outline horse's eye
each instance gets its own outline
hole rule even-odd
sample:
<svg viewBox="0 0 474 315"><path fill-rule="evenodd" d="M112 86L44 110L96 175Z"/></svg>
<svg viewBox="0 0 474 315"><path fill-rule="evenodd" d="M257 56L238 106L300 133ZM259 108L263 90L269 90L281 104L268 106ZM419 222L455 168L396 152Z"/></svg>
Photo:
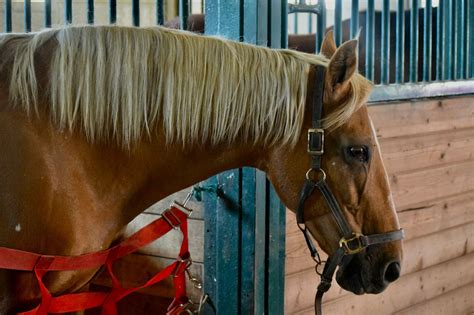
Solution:
<svg viewBox="0 0 474 315"><path fill-rule="evenodd" d="M363 145L355 145L357 146L352 146L348 147L348 153L351 158L359 162L367 163L369 161L370 157L370 153L368 147Z"/></svg>

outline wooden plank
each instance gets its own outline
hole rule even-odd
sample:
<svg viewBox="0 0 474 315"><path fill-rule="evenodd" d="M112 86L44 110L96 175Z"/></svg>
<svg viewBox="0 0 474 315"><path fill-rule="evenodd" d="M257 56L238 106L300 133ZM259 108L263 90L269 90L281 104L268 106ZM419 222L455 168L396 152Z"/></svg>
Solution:
<svg viewBox="0 0 474 315"><path fill-rule="evenodd" d="M133 254L125 257L118 261L114 265L114 272L120 280L123 287L135 287L143 284L155 274L163 269L168 265L174 262L175 260L138 254ZM163 281L157 284L139 291L139 292L155 296L166 297L173 297L174 291L171 276ZM111 287L111 282L106 272L102 271L94 280L93 283L98 285ZM192 274L202 280L203 272L203 264L199 263L193 263L190 268ZM187 289L192 299L198 299L201 293L187 280Z"/></svg>
<svg viewBox="0 0 474 315"><path fill-rule="evenodd" d="M413 210L403 211L398 213L400 224L405 230L407 240L453 227L467 222L474 221L474 191L469 191L464 193L458 194L444 198L427 201L419 204L413 205Z"/></svg>
<svg viewBox="0 0 474 315"><path fill-rule="evenodd" d="M154 214L160 214L170 206L175 200L181 203L184 201L187 195L191 190L192 187L187 187L189 188L184 189L169 196L159 201L149 208L145 210L145 213ZM193 198L188 201L187 207L191 208L193 211L191 218L196 219L203 219L204 215L204 203L197 201Z"/></svg>
<svg viewBox="0 0 474 315"><path fill-rule="evenodd" d="M419 315L435 315L458 314L472 314L474 311L474 282L469 284L448 292L446 292L441 295L422 303L417 304L395 313L398 315L410 315L414 314Z"/></svg>
<svg viewBox="0 0 474 315"><path fill-rule="evenodd" d="M182 236L181 232L177 230L172 230L154 242L138 251L139 253L169 258L174 258L178 256L180 245L181 247ZM194 261L199 262L203 262L204 242L203 236L204 234L204 222L201 220L190 220L188 222L189 249ZM137 231L142 227L160 217L154 214L143 213L136 217L133 221L128 224L124 233L125 237L130 235Z"/></svg>
<svg viewBox="0 0 474 315"><path fill-rule="evenodd" d="M445 132L424 134L418 134L411 136L393 137L395 138L380 139L380 145L385 165L389 174L404 172L424 168L474 159L474 128L466 128L468 129L453 130Z"/></svg>
<svg viewBox="0 0 474 315"><path fill-rule="evenodd" d="M469 96L429 100L377 105L370 106L369 111L375 127L378 136L382 138L396 137L404 135L411 135L432 132L437 132L470 127L474 127L474 120L472 119L474 112L474 105L473 98Z"/></svg>
<svg viewBox="0 0 474 315"><path fill-rule="evenodd" d="M396 174L389 176L390 182L395 204L398 211L404 210L409 208L414 204L448 196L463 192L474 190L474 159L463 163L457 163L452 165L448 165L420 170L415 172Z"/></svg>
<svg viewBox="0 0 474 315"><path fill-rule="evenodd" d="M425 204L419 204L417 210L405 211L398 214L401 226L405 229L406 235L405 244L409 240L462 225L468 222L474 221L474 192L466 192L468 193L454 195L447 198L431 201ZM286 243L286 265L285 272L287 276L305 270L314 268L314 262L311 258L303 237L296 225L295 215L287 210Z"/></svg>
<svg viewBox="0 0 474 315"><path fill-rule="evenodd" d="M412 305L426 301L444 293L474 282L474 253L450 261L404 276L392 284L382 293L378 295L367 295L357 296L352 294L327 302L323 303L323 311L327 314L392 314L397 311L402 310ZM288 305L285 304L286 314L314 314L313 305L300 305L296 304Z"/></svg>
<svg viewBox="0 0 474 315"><path fill-rule="evenodd" d="M402 268L402 274L406 275L414 273L426 268L434 266L460 257L474 252L474 221L466 224L436 233L427 235L423 237L404 242L404 257ZM286 280L286 304L303 304L310 305L313 303L316 284L319 280L314 271L314 261L308 269L294 274L288 275ZM334 282L333 286L325 296L325 301L329 301L338 299L350 293L343 290ZM443 247L442 251L438 250Z"/></svg>

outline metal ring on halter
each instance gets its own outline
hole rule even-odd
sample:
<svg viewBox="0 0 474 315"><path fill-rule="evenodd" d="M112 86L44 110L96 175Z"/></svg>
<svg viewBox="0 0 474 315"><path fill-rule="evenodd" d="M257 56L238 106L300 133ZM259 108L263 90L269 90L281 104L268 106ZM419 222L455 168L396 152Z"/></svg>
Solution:
<svg viewBox="0 0 474 315"><path fill-rule="evenodd" d="M307 180L312 182L315 185L317 185L322 182L326 180L326 174L324 170L319 168L320 169L310 168L306 173L306 178ZM317 177L311 176L312 173L316 173L314 172L319 172L318 176Z"/></svg>
<svg viewBox="0 0 474 315"><path fill-rule="evenodd" d="M324 267L320 272L320 267L323 267L326 263L325 259L324 261L317 262L315 266L315 271L317 275L322 276L322 274L324 270Z"/></svg>

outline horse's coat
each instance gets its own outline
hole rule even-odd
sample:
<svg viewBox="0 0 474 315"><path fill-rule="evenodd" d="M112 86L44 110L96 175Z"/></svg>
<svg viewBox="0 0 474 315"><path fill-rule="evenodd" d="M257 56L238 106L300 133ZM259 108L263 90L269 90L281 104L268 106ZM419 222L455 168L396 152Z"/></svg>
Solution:
<svg viewBox="0 0 474 315"><path fill-rule="evenodd" d="M227 169L251 165L265 171L283 202L294 212L310 158L306 153L307 131L310 125L310 107L306 103L313 93L307 86L314 86L313 63L327 65L324 87L324 108L327 124L333 126L333 131L327 134L323 166L335 195L354 231L370 234L395 230L399 227L386 175L364 102L371 85L355 72L357 64L356 41L349 41L337 49L329 35L322 46L322 52L330 59L284 50L278 51L173 31L111 27L72 27L35 34L0 36L0 188L0 246L53 255L78 255L108 248L128 222L158 200ZM401 260L402 253L400 241L375 247L358 254L339 269L337 278L342 287L357 293L378 293L399 276L385 278L387 265ZM0 270L0 315L34 307L40 295L33 274ZM338 232L320 196L314 193L305 205L305 221L324 251L332 253L338 245ZM97 270L84 271L48 273L44 282L55 295L84 289ZM150 57L164 53L150 43L141 42L147 38L168 37L170 50L164 56L168 62ZM347 154L354 145L366 147L370 154L370 161L363 161ZM14 231L19 223L21 232ZM167 92L157 90L166 86Z"/></svg>

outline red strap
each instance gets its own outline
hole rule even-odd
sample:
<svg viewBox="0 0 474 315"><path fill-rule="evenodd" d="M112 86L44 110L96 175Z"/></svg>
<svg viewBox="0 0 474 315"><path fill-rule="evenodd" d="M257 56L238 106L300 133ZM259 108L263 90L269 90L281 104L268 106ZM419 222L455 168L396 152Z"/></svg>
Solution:
<svg viewBox="0 0 474 315"><path fill-rule="evenodd" d="M40 305L34 309L26 312L19 313L19 315L44 315L48 313L61 313L78 311L103 305L102 315L113 315L117 314L116 303L123 298L131 293L159 282L173 274L175 287L175 299L171 305L187 300L185 284L185 270L189 266L188 237L187 214L173 206L162 214L167 218L161 217L141 229L119 244L109 249L99 252L76 256L61 256L41 255L0 247L0 269L6 269L30 271L34 271L40 288L42 300ZM179 228L183 235L183 239L179 255L180 259L164 269L141 286L130 288L123 288L113 272L112 267L113 262L147 245L167 233L175 226ZM62 295L58 297L52 297L42 280L43 276L49 271L88 269L98 267L105 264L113 284L113 288L110 293L102 292L88 292Z"/></svg>

